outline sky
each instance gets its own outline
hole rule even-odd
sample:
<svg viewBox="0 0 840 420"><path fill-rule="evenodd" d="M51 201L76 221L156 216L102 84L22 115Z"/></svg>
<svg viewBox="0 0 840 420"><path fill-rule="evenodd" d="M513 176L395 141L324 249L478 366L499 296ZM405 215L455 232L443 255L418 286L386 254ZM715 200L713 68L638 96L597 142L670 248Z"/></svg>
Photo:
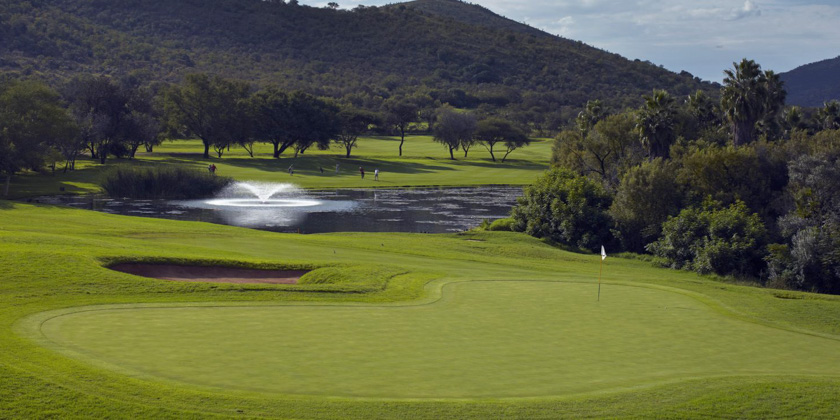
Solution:
<svg viewBox="0 0 840 420"><path fill-rule="evenodd" d="M801 65L840 56L840 0L519 0L474 0L473 4L479 4L498 14L560 36L578 41L633 59L646 60L676 72L684 70L705 80L721 82L724 69L732 68L733 62L746 58L754 60L765 69L779 73L791 70ZM359 5L376 6L397 2L393 0L336 0L341 9L351 9ZM319 7L327 5L327 1L302 0L301 3Z"/></svg>

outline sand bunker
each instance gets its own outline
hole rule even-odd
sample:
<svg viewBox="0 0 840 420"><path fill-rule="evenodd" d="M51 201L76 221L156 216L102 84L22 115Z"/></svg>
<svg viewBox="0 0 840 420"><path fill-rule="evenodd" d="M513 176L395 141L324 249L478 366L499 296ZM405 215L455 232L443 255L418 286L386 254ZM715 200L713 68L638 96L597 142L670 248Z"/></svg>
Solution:
<svg viewBox="0 0 840 420"><path fill-rule="evenodd" d="M306 271L268 270L247 269L223 267L171 265L165 264L147 264L128 263L111 266L110 269L134 275L172 281L223 283L250 284L295 284Z"/></svg>

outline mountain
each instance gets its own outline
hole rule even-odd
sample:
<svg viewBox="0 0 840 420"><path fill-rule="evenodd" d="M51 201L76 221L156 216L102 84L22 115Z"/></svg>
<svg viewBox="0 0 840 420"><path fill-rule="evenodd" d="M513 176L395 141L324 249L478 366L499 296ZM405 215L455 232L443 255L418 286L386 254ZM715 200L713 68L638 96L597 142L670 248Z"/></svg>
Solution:
<svg viewBox="0 0 840 420"><path fill-rule="evenodd" d="M715 87L685 74L676 74L647 62L633 61L579 42L557 37L502 17L482 7L454 0L422 0L383 7L358 7L350 11L304 6L273 0L0 0L0 70L59 82L80 72L131 76L144 81L177 82L188 73L205 72L251 81L258 85L274 83L288 89L302 89L318 95L335 97L360 107L377 109L384 98L396 95L421 95L429 100L509 115L526 120L554 125L573 116L587 100L598 99L615 108L640 105L642 96L659 87L677 95L686 95L700 88L715 92Z"/></svg>
<svg viewBox="0 0 840 420"><path fill-rule="evenodd" d="M488 9L476 4L471 4L456 0L416 0L403 3L399 3L389 7L409 8L440 17L467 24L537 36L553 36L543 31L498 15Z"/></svg>
<svg viewBox="0 0 840 420"><path fill-rule="evenodd" d="M820 107L829 100L840 100L840 55L838 57L801 66L788 72L779 74L784 83L787 91L787 103L791 105Z"/></svg>

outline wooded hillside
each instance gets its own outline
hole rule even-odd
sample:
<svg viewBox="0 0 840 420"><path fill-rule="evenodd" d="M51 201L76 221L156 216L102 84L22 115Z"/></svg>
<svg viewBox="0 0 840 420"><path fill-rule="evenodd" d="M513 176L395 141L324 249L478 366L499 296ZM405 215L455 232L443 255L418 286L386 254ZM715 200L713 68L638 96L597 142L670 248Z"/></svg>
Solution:
<svg viewBox="0 0 840 420"><path fill-rule="evenodd" d="M281 1L229 0L1 0L0 5L0 70L42 76L48 81L80 73L133 74L147 81L179 82L188 73L208 72L264 84L274 82L285 88L305 90L316 95L339 97L356 106L375 109L389 96L422 94L457 107L501 109L508 113L529 113L532 120L569 120L590 98L602 98L607 105L617 108L640 105L641 95L659 87L681 97L702 88L717 91L686 73L676 74L646 62L632 61L578 42L557 37L495 15L485 8L453 0L426 0L384 7L358 7L350 11L289 4Z"/></svg>

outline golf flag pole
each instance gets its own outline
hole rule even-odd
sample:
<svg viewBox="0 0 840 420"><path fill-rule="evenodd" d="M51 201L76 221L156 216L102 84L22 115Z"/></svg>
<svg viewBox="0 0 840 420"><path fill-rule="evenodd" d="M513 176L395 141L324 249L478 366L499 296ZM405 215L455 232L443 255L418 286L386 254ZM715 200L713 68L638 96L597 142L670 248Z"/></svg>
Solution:
<svg viewBox="0 0 840 420"><path fill-rule="evenodd" d="M606 257L607 257L604 246L602 244L601 251L601 261L599 270L598 289L598 301L600 301L601 281L603 262Z"/></svg>

